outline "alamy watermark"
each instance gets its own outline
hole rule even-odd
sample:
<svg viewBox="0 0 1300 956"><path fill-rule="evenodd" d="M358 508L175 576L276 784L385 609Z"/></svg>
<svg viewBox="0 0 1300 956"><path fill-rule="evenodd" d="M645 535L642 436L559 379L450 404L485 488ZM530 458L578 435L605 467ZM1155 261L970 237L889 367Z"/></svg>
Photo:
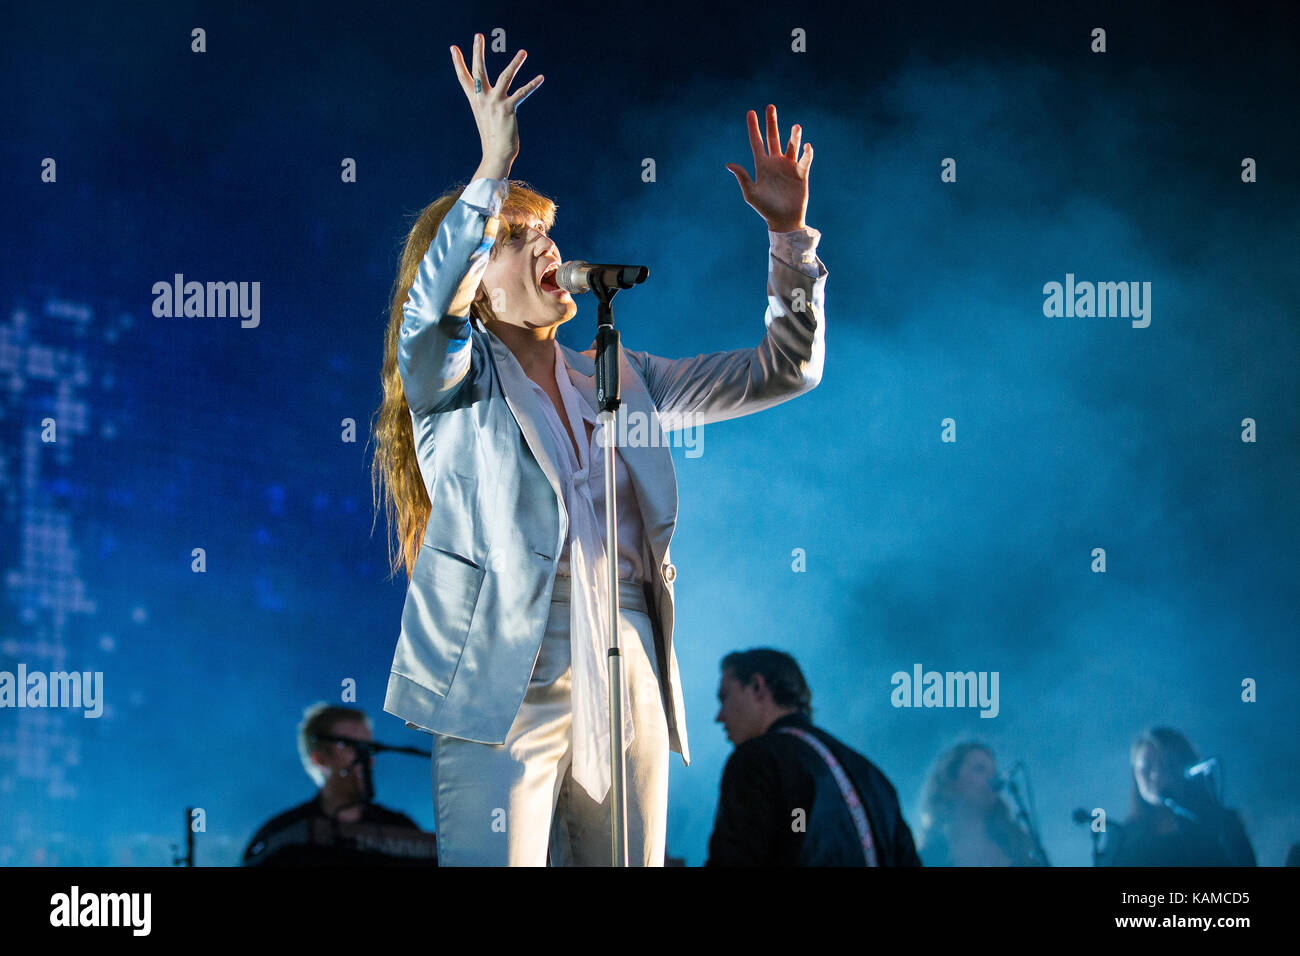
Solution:
<svg viewBox="0 0 1300 956"><path fill-rule="evenodd" d="M135 936L148 936L151 931L151 892L91 893L83 893L78 885L72 885L68 893L56 893L51 898L50 925L54 927L129 927Z"/></svg>
<svg viewBox="0 0 1300 956"><path fill-rule="evenodd" d="M1042 309L1045 317L1110 317L1131 318L1133 328L1147 328L1151 320L1151 282L1095 282L1085 281L1076 283L1074 273L1067 273L1065 284L1051 280L1043 286L1044 301Z"/></svg>
<svg viewBox="0 0 1300 956"><path fill-rule="evenodd" d="M16 672L0 671L0 708L64 708L83 709L85 718L99 718L102 714L103 672L52 672L28 671L25 663L18 663Z"/></svg>
<svg viewBox="0 0 1300 956"><path fill-rule="evenodd" d="M615 447L682 447L686 449L685 458L699 458L703 453L703 440L704 430L703 417L692 413L675 414L664 416L635 409L631 410L620 409L617 417ZM599 448L607 448L606 431L603 423L598 426L595 437Z"/></svg>
<svg viewBox="0 0 1300 956"><path fill-rule="evenodd" d="M911 673L903 671L895 672L891 677L892 691L891 702L894 707L980 707L980 718L994 718L999 712L999 672L950 672L924 671L921 663L915 663Z"/></svg>
<svg viewBox="0 0 1300 956"><path fill-rule="evenodd" d="M256 328L260 323L260 282L212 282L184 281L183 274L177 273L171 283L160 281L153 284L152 291L154 295L153 312L154 317L241 317L242 328Z"/></svg>

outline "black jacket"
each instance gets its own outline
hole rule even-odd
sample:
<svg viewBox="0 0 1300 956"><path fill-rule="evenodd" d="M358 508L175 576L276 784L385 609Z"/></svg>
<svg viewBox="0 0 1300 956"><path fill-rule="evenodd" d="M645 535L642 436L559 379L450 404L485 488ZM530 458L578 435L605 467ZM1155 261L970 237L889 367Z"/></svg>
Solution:
<svg viewBox="0 0 1300 956"><path fill-rule="evenodd" d="M1098 865L1128 867L1231 866L1256 866L1256 857L1240 817L1236 811L1224 809L1219 811L1209 810L1203 813L1202 819L1194 823L1181 818L1176 820L1177 829L1168 833L1157 833L1153 828L1129 821L1119 825L1112 824L1105 846L1097 861Z"/></svg>
<svg viewBox="0 0 1300 956"><path fill-rule="evenodd" d="M317 818L329 819L320 802L320 792L310 800L275 816L260 827L245 849L242 861L243 866L290 866L323 865L348 861L348 853L331 847L322 848L309 845L306 838L308 823ZM418 824L405 814L373 803L363 805L361 821L419 831Z"/></svg>
<svg viewBox="0 0 1300 956"><path fill-rule="evenodd" d="M725 765L707 866L863 866L866 860L848 807L833 776L822 757L804 741L779 729L788 725L811 733L831 751L853 784L868 816L879 866L921 866L910 829L904 821L894 787L873 763L814 725L802 714L789 714L773 722L766 733L738 746Z"/></svg>

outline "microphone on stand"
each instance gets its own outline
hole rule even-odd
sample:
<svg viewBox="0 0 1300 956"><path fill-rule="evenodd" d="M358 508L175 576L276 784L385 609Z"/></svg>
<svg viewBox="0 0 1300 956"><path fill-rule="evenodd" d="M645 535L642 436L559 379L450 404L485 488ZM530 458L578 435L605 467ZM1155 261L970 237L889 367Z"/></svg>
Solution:
<svg viewBox="0 0 1300 956"><path fill-rule="evenodd" d="M1166 797L1162 800L1163 805L1173 812L1176 815L1194 823L1199 821L1198 815L1170 798Z"/></svg>
<svg viewBox="0 0 1300 956"><path fill-rule="evenodd" d="M1037 826L1034 821L1032 793L1027 769L1022 761L1017 761L1005 778L998 777L990 782L996 793L1006 786L1018 810L1017 816L1032 841L1036 853L1045 867L1051 865L1041 841ZM1013 780L1018 770L1024 778L1027 802Z"/></svg>
<svg viewBox="0 0 1300 956"><path fill-rule="evenodd" d="M612 264L592 264L579 259L560 263L555 273L555 281L559 288L575 294L591 291L597 296L597 333L592 346L595 350L594 377L598 418L603 426L614 429L620 403L620 338L614 323L612 300L618 292L644 282L648 275L648 268L640 265ZM609 615L606 649L609 669L608 694L610 773L609 801L611 826L611 864L617 868L628 865L628 815L624 796L627 771L622 720L617 718L622 712L623 660L617 613ZM605 449L606 544L611 558L603 572L615 610L619 607L616 583L617 568L613 558L617 553L618 538L614 442L606 442Z"/></svg>
<svg viewBox="0 0 1300 956"><path fill-rule="evenodd" d="M1220 762L1218 757L1211 757L1186 767L1183 772L1183 776L1186 781L1199 784L1215 804L1222 804L1222 776L1220 772Z"/></svg>
<svg viewBox="0 0 1300 956"><path fill-rule="evenodd" d="M1109 830L1099 830L1092 826L1093 820L1093 815L1088 809L1080 807L1073 810L1071 816L1072 821L1076 824L1089 827L1090 831L1092 854L1092 866L1099 866L1103 853L1101 843L1103 831L1107 833L1107 854L1113 856L1123 833L1123 825L1115 822L1109 823Z"/></svg>
<svg viewBox="0 0 1300 956"><path fill-rule="evenodd" d="M573 294L578 294L590 291L593 282L606 288L628 289L644 281L648 276L648 268L640 265L606 264L592 264L582 260L571 260L561 263L555 275L555 280L559 287Z"/></svg>

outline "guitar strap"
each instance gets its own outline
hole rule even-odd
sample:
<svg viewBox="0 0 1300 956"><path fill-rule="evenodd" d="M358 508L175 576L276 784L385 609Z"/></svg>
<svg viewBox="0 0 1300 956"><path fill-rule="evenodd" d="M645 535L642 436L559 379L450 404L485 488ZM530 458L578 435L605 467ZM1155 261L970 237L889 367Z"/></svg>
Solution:
<svg viewBox="0 0 1300 956"><path fill-rule="evenodd" d="M864 806L842 767L827 747L816 737L801 729L787 726L779 728L777 732L788 733L801 739L819 754L830 770L848 807L860 840L867 866L874 867L879 865L873 839Z"/></svg>

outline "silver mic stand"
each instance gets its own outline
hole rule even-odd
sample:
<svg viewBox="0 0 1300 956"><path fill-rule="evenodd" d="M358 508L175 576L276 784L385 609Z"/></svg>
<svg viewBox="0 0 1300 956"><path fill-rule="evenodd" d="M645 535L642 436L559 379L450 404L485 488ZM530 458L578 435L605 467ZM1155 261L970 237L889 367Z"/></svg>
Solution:
<svg viewBox="0 0 1300 956"><path fill-rule="evenodd" d="M625 798L626 763L622 719L624 693L621 644L619 634L620 614L618 584L618 551L615 467L617 411L620 405L619 332L614 328L611 300L618 291L644 281L649 272L645 267L610 267L591 267L588 273L588 285L598 298L598 327L596 339L595 372L598 420L604 429L604 477L607 562L606 571L609 615L608 663L611 778L610 793L612 848L612 866L627 867L627 816Z"/></svg>

